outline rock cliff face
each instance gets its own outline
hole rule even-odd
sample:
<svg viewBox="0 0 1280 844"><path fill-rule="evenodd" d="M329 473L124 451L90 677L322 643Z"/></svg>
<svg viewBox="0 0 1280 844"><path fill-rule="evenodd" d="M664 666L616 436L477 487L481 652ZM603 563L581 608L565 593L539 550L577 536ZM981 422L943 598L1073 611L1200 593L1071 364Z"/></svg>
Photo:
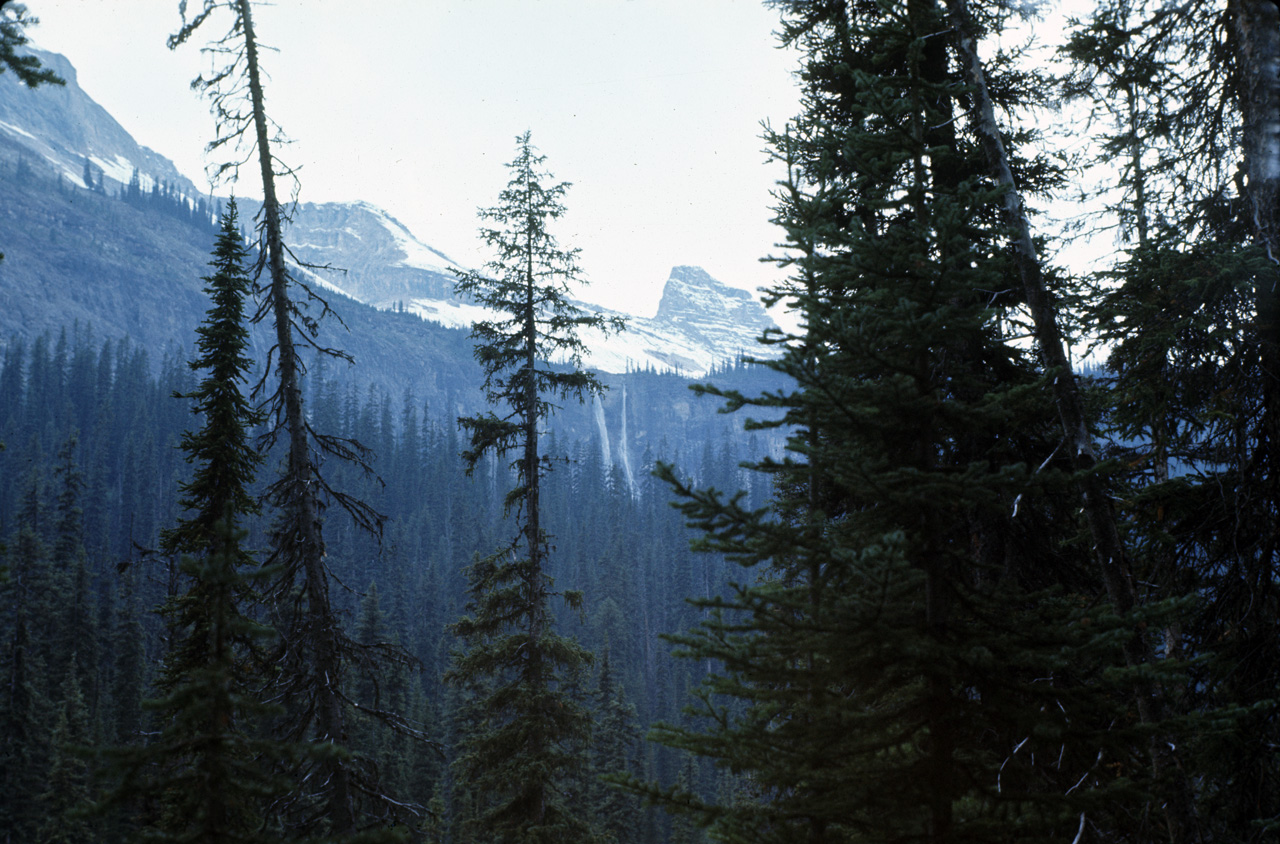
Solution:
<svg viewBox="0 0 1280 844"><path fill-rule="evenodd" d="M761 304L746 291L728 286L714 279L703 268L692 266L677 266L671 270L654 322L681 332L712 347L737 351L753 348L757 337L767 328L776 327Z"/></svg>
<svg viewBox="0 0 1280 844"><path fill-rule="evenodd" d="M674 372L691 377L701 377L714 367L733 361L746 352L759 356L764 349L755 343L764 329L775 326L762 305L747 292L721 283L699 267L676 266L667 280L657 313L651 318L629 317L627 332L607 337L594 334L588 337L588 363L602 371L617 372L640 369Z"/></svg>
<svg viewBox="0 0 1280 844"><path fill-rule="evenodd" d="M324 274L327 281L353 298L382 309L397 307L399 303L417 298L452 299L455 262L442 252L421 242L401 223L381 208L365 202L347 203L308 203L298 206L290 232L291 250L305 262L332 266L340 271Z"/></svg>
<svg viewBox="0 0 1280 844"><path fill-rule="evenodd" d="M174 323L176 310L164 307L167 296L201 301L198 282L210 237L187 232L180 223L142 224L146 204L117 202L137 170L144 193L162 182L170 206L201 194L167 159L142 146L77 85L75 69L60 55L40 52L41 62L68 80L66 85L25 89L10 74L0 75L0 162L7 161L15 182L29 172L58 173L64 186L55 198L34 185L28 196L43 223L22 230L17 208L0 206L0 220L10 219L9 243L45 250L56 242L61 265L82 268L93 276L50 297L40 291L53 281L40 278L35 265L12 258L7 279L10 302L23 301L30 318L19 331L67 317L96 325L100 331L144 333L149 319L166 314L165 323ZM302 266L331 268L298 270L310 283L380 310L406 311L447 327L467 329L484 311L454 296L454 269L461 266L448 255L424 242L384 210L365 202L304 203L295 208L287 242ZM587 334L586 364L606 373L653 370L697 377L745 352L763 353L754 340L773 322L748 292L722 284L701 268L680 265L671 271L656 316L627 316L629 329L620 335ZM78 236L58 222L78 202L86 231ZM258 209L251 200L240 199L241 219L248 228ZM101 190L85 191L85 160L91 162L91 179ZM157 256L166 253L182 256L180 269ZM163 289L175 279L193 280L167 294ZM150 256L143 265L129 259L128 252ZM95 310L88 300L116 303ZM598 306L581 303L588 310L615 315ZM122 231L129 247L113 242ZM190 238L193 250L178 242Z"/></svg>
<svg viewBox="0 0 1280 844"><path fill-rule="evenodd" d="M137 143L119 123L79 87L75 69L65 57L54 53L32 50L46 68L53 70L67 82L65 86L43 85L33 90L22 85L12 73L0 74L0 136L7 135L27 149L33 160L43 166L51 165L72 184L85 188L83 177L86 157L93 165L95 181L106 177L105 188L114 195L120 186L128 184L136 167L147 189L158 179L174 186L187 196L197 196L201 193L168 159Z"/></svg>

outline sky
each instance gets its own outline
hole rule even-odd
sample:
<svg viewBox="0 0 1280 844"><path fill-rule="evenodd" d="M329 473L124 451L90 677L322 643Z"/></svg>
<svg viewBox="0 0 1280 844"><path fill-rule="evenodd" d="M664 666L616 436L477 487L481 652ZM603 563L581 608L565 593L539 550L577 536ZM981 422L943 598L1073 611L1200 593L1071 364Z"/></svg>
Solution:
<svg viewBox="0 0 1280 844"><path fill-rule="evenodd" d="M581 249L580 264L590 285L579 298L643 316L653 315L672 265L695 264L729 285L753 290L780 277L780 271L760 258L775 253L782 231L770 223L770 192L782 171L767 162L760 122L780 127L799 110L792 73L798 57L777 47L777 14L757 0L278 0L255 7L258 40L275 50L263 55L268 113L293 141L279 155L300 172L302 202L366 200L384 208L428 244L469 266L488 257L477 238L476 209L496 205L519 134L528 130L556 180L573 183L564 201L569 212L554 230L563 246ZM25 0L41 24L29 31L34 45L64 54L76 68L80 85L139 141L169 158L198 185L206 186L204 148L215 128L206 103L188 85L211 64L198 48L227 30L228 15L208 22L188 44L171 53L164 41L179 25L178 0ZM255 196L253 170L246 170L238 194Z"/></svg>

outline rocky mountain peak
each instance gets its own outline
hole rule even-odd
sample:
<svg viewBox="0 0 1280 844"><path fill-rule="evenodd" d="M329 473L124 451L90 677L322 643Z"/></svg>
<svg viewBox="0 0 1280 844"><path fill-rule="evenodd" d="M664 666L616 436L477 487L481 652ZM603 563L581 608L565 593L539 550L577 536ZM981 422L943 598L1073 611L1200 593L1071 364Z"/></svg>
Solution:
<svg viewBox="0 0 1280 844"><path fill-rule="evenodd" d="M300 204L289 230L289 246L302 265L295 268L315 284L381 310L406 311L441 325L466 329L487 314L454 294L454 269L465 265L470 256L448 254L426 243L385 210L365 201ZM67 79L67 86L42 86L33 92L19 85L11 74L0 75L0 165L17 173L20 162L40 170L51 164L67 184L82 189L86 160L98 191L90 193L106 219L136 168L144 191L158 181L188 197L201 195L171 162L141 145L77 85L74 67L62 56L37 51L42 63ZM767 355L754 341L774 323L749 292L723 284L698 266L675 266L669 276L655 317L631 317L628 330L619 334L587 333L587 363L605 373L653 368L697 377L745 352ZM85 303L49 310L48 320L74 313L96 326L115 325L142 337L140 305L171 300L162 285L176 277L200 279L209 235L202 229L196 242L181 244L191 260L181 268L169 267L158 254L143 263L156 269L154 295L137 298L138 281L124 282L137 270L129 260L92 274L93 283L62 285L59 289L82 299L102 299L103 278L119 276L118 299L108 308ZM104 259L103 237L66 239L63 248L75 251L75 257L62 262L89 265ZM44 305L39 281L28 276L23 294L36 310ZM258 206L250 197L240 197L241 221L252 220ZM155 252L173 252L184 233L175 229ZM26 226L27 237L58 234L57 227ZM17 242L7 266L15 283L19 266ZM199 308L200 292L197 282L184 291ZM125 328L122 314L139 312ZM605 309L581 302L587 310L605 313ZM43 254L52 254L43 240ZM141 248L131 243L130 255Z"/></svg>
<svg viewBox="0 0 1280 844"><path fill-rule="evenodd" d="M716 345L727 342L746 349L763 330L775 326L763 306L747 291L728 286L714 278L702 268L694 266L675 266L668 277L654 322L677 327Z"/></svg>
<svg viewBox="0 0 1280 844"><path fill-rule="evenodd" d="M35 89L25 88L12 73L0 75L0 134L8 136L57 168L70 183L82 186L85 159L91 163L97 180L108 179L115 183L113 192L129 181L137 167L145 189L158 179L174 186L187 196L198 196L202 193L167 159L135 141L115 119L78 86L76 70L67 59L59 54L34 49L27 51L39 58L43 66L60 75L66 82L65 86L43 85Z"/></svg>

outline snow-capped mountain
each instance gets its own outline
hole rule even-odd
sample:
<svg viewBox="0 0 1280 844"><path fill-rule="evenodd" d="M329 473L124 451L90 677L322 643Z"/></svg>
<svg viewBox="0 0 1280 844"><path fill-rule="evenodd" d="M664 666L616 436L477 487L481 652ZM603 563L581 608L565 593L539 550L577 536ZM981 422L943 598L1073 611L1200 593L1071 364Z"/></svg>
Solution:
<svg viewBox="0 0 1280 844"><path fill-rule="evenodd" d="M677 266L670 272L657 313L652 317L632 316L585 303L578 304L585 309L608 316L622 316L628 321L625 332L607 334L595 329L583 334L588 350L583 363L599 371L619 373L639 369L670 371L697 378L715 366L735 359L745 352L758 355L755 341L765 329L774 326L762 305L744 291L722 284L699 267ZM481 307L453 298L417 298L406 303L406 308L424 318L449 326L467 328L475 321L491 316Z"/></svg>
<svg viewBox="0 0 1280 844"><path fill-rule="evenodd" d="M304 203L295 207L287 241L308 281L381 310L407 311L448 327L467 328L485 312L453 294L454 270L461 267L447 253L424 242L386 211L366 202ZM168 159L141 145L78 86L75 68L61 55L36 51L43 64L66 79L66 87L44 86L31 91L17 83L12 74L0 75L0 144L14 152L14 157L52 166L69 184L79 188L94 187L107 198L121 195L136 171L144 193L159 183L177 203L200 197L201 193ZM604 373L651 369L696 377L746 351L761 354L754 340L773 323L749 293L723 284L698 267L680 266L672 270L655 316L626 315L629 330L613 336L591 331L584 338L589 350L584 363ZM241 219L247 222L257 210L252 201L241 199ZM616 312L582 302L582 307L611 316Z"/></svg>
<svg viewBox="0 0 1280 844"><path fill-rule="evenodd" d="M305 263L331 266L332 270L318 273L329 287L338 289L350 297L384 310L414 298L452 299L454 275L452 269L461 267L445 253L418 240L407 227L384 210L367 202L305 203L296 206L288 236L290 250Z"/></svg>
<svg viewBox="0 0 1280 844"><path fill-rule="evenodd" d="M330 266L335 269L313 274L322 285L380 309L402 309L444 326L469 329L474 321L492 316L482 308L453 294L454 270L464 268L443 252L418 240L409 229L380 207L364 202L346 203L308 203L297 206L289 237L290 248L304 263ZM691 376L701 376L714 366L735 359L746 350L758 355L755 341L765 329L775 326L760 303L745 291L720 283L700 267L678 266L672 269L656 314L651 317L624 314L582 301L579 305L592 312L627 318L627 331L615 335L591 330L583 338L588 348L585 364L600 371L618 373L634 369L668 370Z"/></svg>
<svg viewBox="0 0 1280 844"><path fill-rule="evenodd" d="M105 110L79 87L76 70L67 59L59 54L30 49L47 69L51 69L65 80L65 86L45 85L30 90L18 82L13 74L0 75L0 135L6 135L60 172L72 184L84 188L85 161L89 162L94 181L105 179L104 188L114 194L130 181L135 168L139 171L144 189L149 189L158 180L173 185L189 198L201 193L167 158L140 144Z"/></svg>

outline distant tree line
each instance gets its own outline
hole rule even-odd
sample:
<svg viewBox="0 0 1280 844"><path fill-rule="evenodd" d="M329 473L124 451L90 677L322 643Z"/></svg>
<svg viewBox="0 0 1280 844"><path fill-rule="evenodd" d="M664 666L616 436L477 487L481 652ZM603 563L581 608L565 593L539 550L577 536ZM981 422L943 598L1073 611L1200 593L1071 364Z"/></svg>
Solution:
<svg viewBox="0 0 1280 844"><path fill-rule="evenodd" d="M0 692L0 828L13 830L13 840L42 841L40 828L59 829L83 798L102 798L111 787L110 758L77 751L145 745L160 727L160 711L141 704L156 695L173 636L172 618L157 611L183 590L182 554L163 552L162 534L182 516L179 487L193 477L179 445L194 421L188 401L173 398L198 386L185 353L175 347L159 356L126 340L96 341L87 327L70 327L59 335L7 342L0 379L0 539L5 546L0 594L0 670L8 681ZM315 424L370 445L383 486L349 469L334 478L362 494L388 518L382 544L334 517L328 527L328 554L345 589L334 592L336 609L362 643L397 642L416 659L352 690L356 700L380 700L424 728L443 751L398 736L377 722L356 721L350 732L352 749L375 759L390 788L434 807L444 829L456 821L455 806L466 799L449 778L455 736L467 718L462 697L441 683L456 642L446 627L460 617L468 597L464 572L476 554L489 554L509 531L502 518L505 470L486 460L469 480L460 456L464 443L454 421L407 395L396 397L337 378L323 367L312 375L308 402ZM716 594L734 574L722 560L689 552L689 533L649 470L659 457L689 466L695 479L725 489L746 483L738 462L758 456L734 440L660 443L638 460L636 495L618 468L604 465L597 440L567 442L552 435L542 446L550 458L571 460L549 476L543 496L546 529L555 547L548 572L583 592L584 614L558 613L558 623L598 657L578 681L596 726L590 769L581 773L581 805L602 813L600 824L631 829L629 841L665 842L668 819L595 780L596 773L623 771L673 784L690 763L678 754L641 743L649 723L681 721L686 693L700 683L707 666L674 661L660 635L686 629L701 617L683 598ZM92 820L90 841L127 841L139 818L119 810L109 825ZM711 766L695 764L693 780L706 796L731 788ZM268 525L257 517L246 520L245 548L263 547ZM72 791L53 787L52 775L75 771ZM55 736L64 709L69 724ZM260 495L265 477L249 488Z"/></svg>

